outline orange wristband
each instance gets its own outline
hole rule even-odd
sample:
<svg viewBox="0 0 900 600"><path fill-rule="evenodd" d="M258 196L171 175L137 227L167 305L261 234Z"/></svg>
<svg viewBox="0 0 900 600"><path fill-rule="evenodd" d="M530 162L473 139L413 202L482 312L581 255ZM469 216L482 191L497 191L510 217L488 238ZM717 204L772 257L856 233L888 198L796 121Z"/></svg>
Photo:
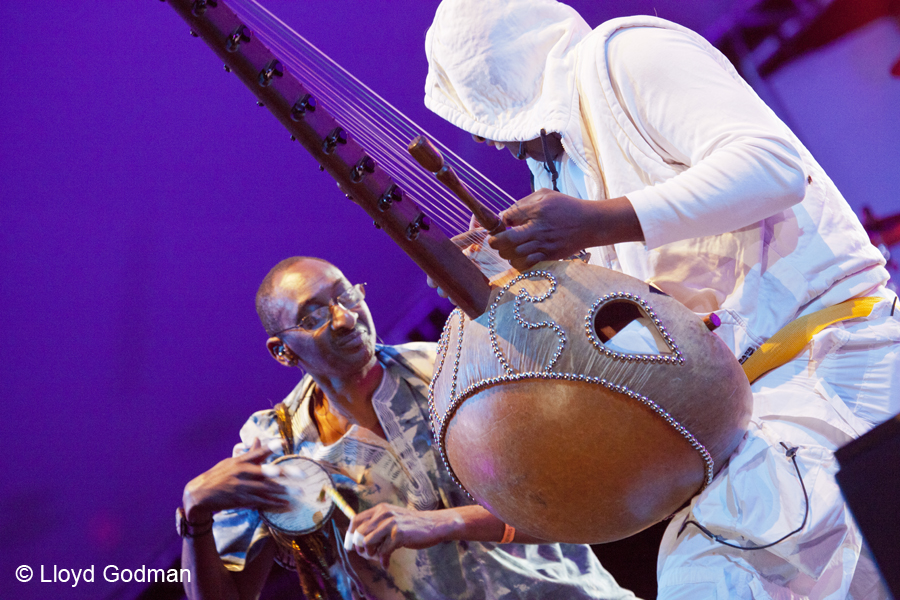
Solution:
<svg viewBox="0 0 900 600"><path fill-rule="evenodd" d="M515 529L507 524L504 524L504 532L502 537L499 543L502 544L506 544L512 542L515 536Z"/></svg>

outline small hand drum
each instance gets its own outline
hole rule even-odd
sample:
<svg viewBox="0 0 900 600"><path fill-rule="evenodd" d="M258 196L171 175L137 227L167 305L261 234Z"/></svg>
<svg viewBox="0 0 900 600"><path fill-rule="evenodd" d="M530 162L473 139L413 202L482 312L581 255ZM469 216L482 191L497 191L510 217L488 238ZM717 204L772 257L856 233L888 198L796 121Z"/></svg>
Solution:
<svg viewBox="0 0 900 600"><path fill-rule="evenodd" d="M303 535L317 530L323 526L331 516L335 506L335 488L329 473L315 461L296 455L286 455L268 464L280 467L280 474L273 478L288 489L291 504L285 509L261 511L261 517L272 528L289 536Z"/></svg>

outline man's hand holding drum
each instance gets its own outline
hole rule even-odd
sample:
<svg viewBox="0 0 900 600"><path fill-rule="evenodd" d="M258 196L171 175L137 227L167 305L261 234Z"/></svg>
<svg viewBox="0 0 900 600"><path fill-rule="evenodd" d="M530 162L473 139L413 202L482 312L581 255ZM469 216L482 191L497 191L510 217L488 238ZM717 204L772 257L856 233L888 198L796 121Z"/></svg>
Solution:
<svg viewBox="0 0 900 600"><path fill-rule="evenodd" d="M213 513L226 509L241 508L250 508L261 510L283 508L289 504L285 487L265 474L263 464L272 453L271 449L261 444L259 440L255 440L246 453L222 460L209 470L196 477L186 485L183 496L183 505L188 521L194 523L208 521Z"/></svg>

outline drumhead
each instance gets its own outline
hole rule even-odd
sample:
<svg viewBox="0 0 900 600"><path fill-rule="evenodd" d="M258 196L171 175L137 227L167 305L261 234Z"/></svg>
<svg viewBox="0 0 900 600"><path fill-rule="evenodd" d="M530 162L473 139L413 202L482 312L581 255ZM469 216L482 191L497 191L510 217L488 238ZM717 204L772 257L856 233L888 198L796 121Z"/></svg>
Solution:
<svg viewBox="0 0 900 600"><path fill-rule="evenodd" d="M330 517L335 507L332 497L328 492L329 488L333 489L334 485L329 473L318 463L310 459L296 455L286 455L270 463L281 467L281 474L273 479L288 488L290 505L284 509L261 511L261 517L272 528L282 533L293 536L309 533L322 527Z"/></svg>

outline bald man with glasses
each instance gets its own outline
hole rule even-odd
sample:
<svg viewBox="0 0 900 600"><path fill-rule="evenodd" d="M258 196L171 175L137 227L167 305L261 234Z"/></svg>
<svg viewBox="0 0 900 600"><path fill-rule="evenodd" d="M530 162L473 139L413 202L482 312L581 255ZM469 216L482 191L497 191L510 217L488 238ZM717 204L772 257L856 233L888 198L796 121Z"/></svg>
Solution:
<svg viewBox="0 0 900 600"><path fill-rule="evenodd" d="M392 347L377 345L375 327L365 300L365 284L351 284L336 267L318 258L296 257L279 262L264 279L256 296L257 312L268 335L266 349L278 363L307 372L292 393L275 409L256 412L243 427L233 456L187 483L178 515L183 544L182 566L191 570L190 583L185 582L188 598L257 598L275 560L298 569L303 596L326 598L508 599L517 598L627 599L635 596L617 585L586 545L546 544L519 533L470 500L451 480L432 445L427 398L436 345L421 343ZM284 446L325 466L343 496L359 513L349 522L338 513L318 531L295 539L295 549L274 537L258 512L287 506L287 489L266 475L264 465L282 456Z"/></svg>

